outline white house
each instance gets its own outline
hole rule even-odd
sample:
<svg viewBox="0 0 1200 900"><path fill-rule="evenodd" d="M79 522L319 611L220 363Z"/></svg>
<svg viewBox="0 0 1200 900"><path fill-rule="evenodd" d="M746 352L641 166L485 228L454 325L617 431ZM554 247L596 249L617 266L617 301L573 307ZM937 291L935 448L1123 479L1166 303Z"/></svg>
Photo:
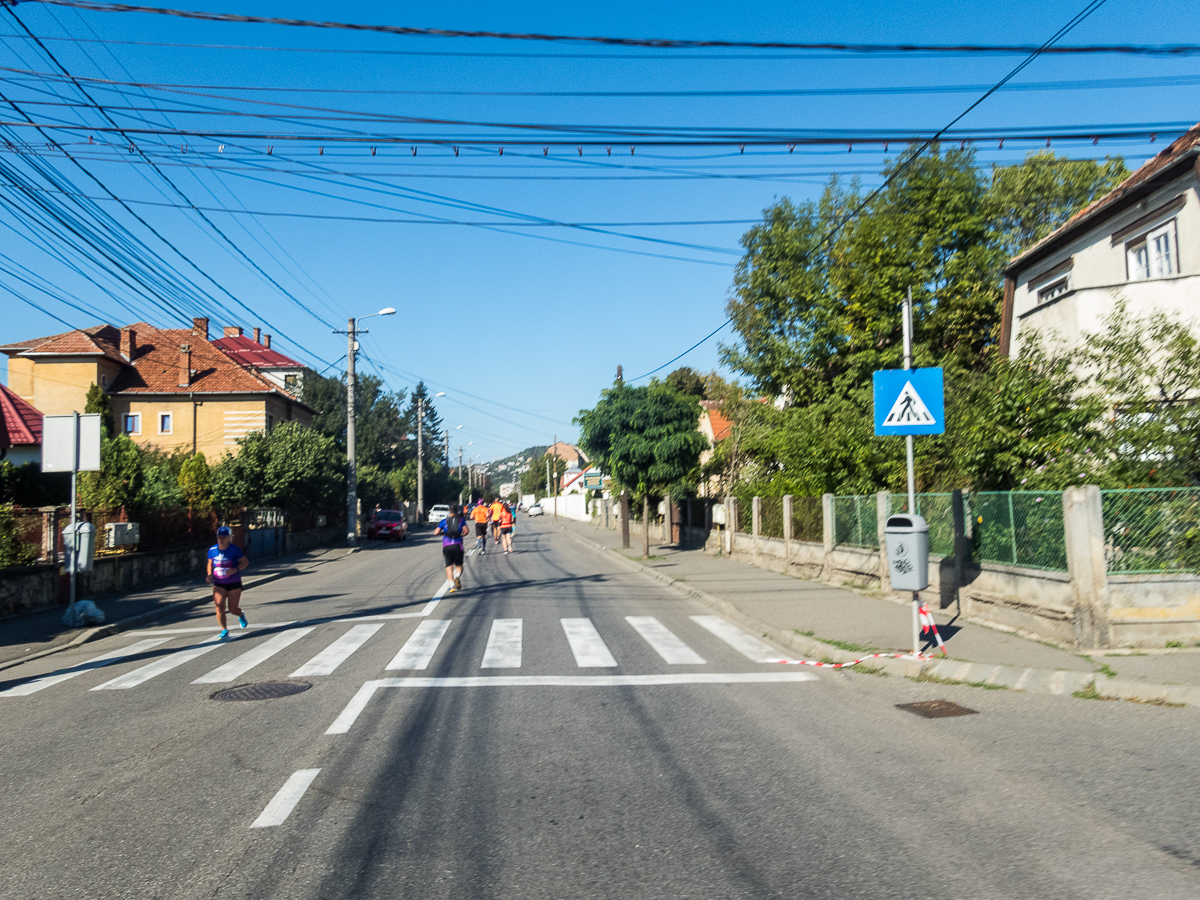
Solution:
<svg viewBox="0 0 1200 900"><path fill-rule="evenodd" d="M1110 193L1090 204L1052 233L1013 259L1006 270L1000 341L1001 355L1016 356L1030 331L1058 334L1072 349L1080 344L1083 333L1099 331L1120 298L1125 301L1131 315L1140 317L1156 310L1191 320L1200 314L1200 128L1199 124L1147 162Z"/></svg>

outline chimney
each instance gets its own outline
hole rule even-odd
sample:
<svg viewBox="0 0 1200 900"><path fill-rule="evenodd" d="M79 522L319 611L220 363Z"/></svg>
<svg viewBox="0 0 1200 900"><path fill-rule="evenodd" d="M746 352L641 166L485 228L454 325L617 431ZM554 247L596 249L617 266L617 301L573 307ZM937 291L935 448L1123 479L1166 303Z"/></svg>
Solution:
<svg viewBox="0 0 1200 900"><path fill-rule="evenodd" d="M179 379L179 387L189 387L191 383L190 344L180 344L179 366L180 370Z"/></svg>
<svg viewBox="0 0 1200 900"><path fill-rule="evenodd" d="M253 329L253 339L255 343L260 343L261 330L258 326Z"/></svg>
<svg viewBox="0 0 1200 900"><path fill-rule="evenodd" d="M137 349L136 330L132 328L127 329L123 329L121 335L121 351L128 360L132 362L136 354Z"/></svg>
<svg viewBox="0 0 1200 900"><path fill-rule="evenodd" d="M265 348L270 349L271 345L271 335L268 334L264 335L262 343Z"/></svg>
<svg viewBox="0 0 1200 900"><path fill-rule="evenodd" d="M243 329L239 326L226 326L223 330L223 338L237 337L242 335Z"/></svg>
<svg viewBox="0 0 1200 900"><path fill-rule="evenodd" d="M198 317L193 319L193 328L194 332L202 336L204 340L208 340L209 319L206 317Z"/></svg>

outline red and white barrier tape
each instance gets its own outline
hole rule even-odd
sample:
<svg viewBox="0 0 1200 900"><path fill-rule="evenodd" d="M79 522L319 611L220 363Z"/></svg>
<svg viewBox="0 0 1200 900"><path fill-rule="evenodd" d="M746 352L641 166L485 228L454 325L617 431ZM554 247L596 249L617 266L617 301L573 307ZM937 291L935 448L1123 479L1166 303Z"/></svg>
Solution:
<svg viewBox="0 0 1200 900"><path fill-rule="evenodd" d="M922 634L926 634L932 631L938 646L942 652L944 657L948 657L948 653L937 629L936 624L926 604L922 602L919 608L919 616Z"/></svg>
<svg viewBox="0 0 1200 900"><path fill-rule="evenodd" d="M875 653L852 661L840 663L831 663L806 660L800 660L780 659L771 661L783 664L833 668L835 669L853 666L866 660L878 658L904 658L918 660L930 660L935 658L924 654L902 653ZM931 630L944 657L948 657L948 653L940 635L933 617L926 604L922 602L919 608L918 612L922 633L927 635Z"/></svg>

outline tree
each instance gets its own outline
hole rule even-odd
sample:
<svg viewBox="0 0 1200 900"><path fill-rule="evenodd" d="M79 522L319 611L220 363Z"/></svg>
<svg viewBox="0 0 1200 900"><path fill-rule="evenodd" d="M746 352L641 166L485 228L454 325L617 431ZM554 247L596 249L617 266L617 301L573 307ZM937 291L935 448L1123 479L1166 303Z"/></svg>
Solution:
<svg viewBox="0 0 1200 900"><path fill-rule="evenodd" d="M1077 160L1056 156L1052 150L1032 151L1021 165L1003 167L993 165L988 200L992 210L994 239L1007 259L1013 257L1057 228L1076 212L1126 179L1130 173L1122 157L1107 157L1103 160Z"/></svg>
<svg viewBox="0 0 1200 900"><path fill-rule="evenodd" d="M101 438L101 470L80 473L78 477L79 502L87 509L114 509L131 506L141 490L144 476L141 454L132 440L127 435L119 435L114 438Z"/></svg>
<svg viewBox="0 0 1200 900"><path fill-rule="evenodd" d="M85 414L99 414L102 438L113 438L114 424L110 397L98 384L92 383L89 387L85 397Z"/></svg>
<svg viewBox="0 0 1200 900"><path fill-rule="evenodd" d="M560 483L567 469L566 461L560 457L554 456L547 456L544 451L540 458L535 458L528 470L521 474L520 479L521 494L534 494L537 500L552 495L551 482L547 482L547 460L555 482Z"/></svg>
<svg viewBox="0 0 1200 900"><path fill-rule="evenodd" d="M258 506L279 507L290 513L308 514L329 513L344 508L346 458L338 449L333 438L291 421L280 424L269 433L253 432L238 440L239 451L236 456L227 454L213 473L213 492L216 505L227 513L237 508Z"/></svg>
<svg viewBox="0 0 1200 900"><path fill-rule="evenodd" d="M156 511L184 506L184 497L178 478L184 464L189 458L187 451L182 448L177 448L171 453L152 447L139 449L143 473L142 484L133 502L133 506L140 510Z"/></svg>
<svg viewBox="0 0 1200 900"><path fill-rule="evenodd" d="M11 504L0 504L0 568L17 565L30 565L38 558L36 545L22 541L19 527Z"/></svg>
<svg viewBox="0 0 1200 900"><path fill-rule="evenodd" d="M368 374L357 375L355 396L356 458L360 464L368 464L387 469L402 465L410 452L403 439L408 428L402 409L405 398L405 391L387 392L381 379ZM324 377L311 372L304 382L303 401L317 410L312 427L335 440L339 449L346 450L346 389L344 380Z"/></svg>
<svg viewBox="0 0 1200 900"><path fill-rule="evenodd" d="M580 426L581 444L599 466L621 485L631 489L643 500L645 524L644 556L649 556L649 497L670 491L679 497L695 489L700 455L708 443L697 427L700 408L695 398L682 395L665 383L657 383L635 388L618 381L611 389L603 391L601 400L593 410L582 410L574 421Z"/></svg>
<svg viewBox="0 0 1200 900"><path fill-rule="evenodd" d="M213 502L212 473L203 452L196 452L185 461L181 467L177 479L184 503L191 510L197 513L204 514L212 510Z"/></svg>
<svg viewBox="0 0 1200 900"><path fill-rule="evenodd" d="M704 377L695 370L689 367L682 367L671 372L665 380L678 393L702 399L706 399L706 386Z"/></svg>
<svg viewBox="0 0 1200 900"><path fill-rule="evenodd" d="M442 420L430 400L426 386L422 380L412 391L408 410L404 414L405 429L410 438L409 453L414 459L416 454L417 404L423 401L422 434L424 461L427 466L431 460L445 460L445 435Z"/></svg>

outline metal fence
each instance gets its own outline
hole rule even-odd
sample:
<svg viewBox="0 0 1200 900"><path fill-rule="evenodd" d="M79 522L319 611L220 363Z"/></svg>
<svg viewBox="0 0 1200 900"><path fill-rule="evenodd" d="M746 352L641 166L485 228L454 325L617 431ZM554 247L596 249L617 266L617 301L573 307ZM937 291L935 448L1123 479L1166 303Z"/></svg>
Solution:
<svg viewBox="0 0 1200 900"><path fill-rule="evenodd" d="M753 530L753 508L752 499L747 497L744 503L740 498L736 505L737 511L737 530L742 533L751 534Z"/></svg>
<svg viewBox="0 0 1200 900"><path fill-rule="evenodd" d="M915 514L925 518L929 528L929 549L931 554L946 557L954 555L954 536L953 493L926 493L915 495L916 505ZM888 510L889 515L908 512L908 494L890 494Z"/></svg>
<svg viewBox="0 0 1200 900"><path fill-rule="evenodd" d="M848 496L835 496L833 500L833 542L836 547L842 545L874 549L878 549L878 515L875 495L850 495Z"/></svg>
<svg viewBox="0 0 1200 900"><path fill-rule="evenodd" d="M823 514L823 505L820 497L793 497L792 506L792 540L819 543L823 543L824 539Z"/></svg>
<svg viewBox="0 0 1200 900"><path fill-rule="evenodd" d="M784 536L783 501L782 497L761 497L760 502L760 534L765 537L782 539Z"/></svg>
<svg viewBox="0 0 1200 900"><path fill-rule="evenodd" d="M1109 573L1138 574L1200 571L1200 490L1191 488L1101 490L1104 526L1106 568Z"/></svg>
<svg viewBox="0 0 1200 900"><path fill-rule="evenodd" d="M1057 571L1067 571L1067 565L1061 492L1014 492L980 492L964 495L973 555L977 562L986 562Z"/></svg>

